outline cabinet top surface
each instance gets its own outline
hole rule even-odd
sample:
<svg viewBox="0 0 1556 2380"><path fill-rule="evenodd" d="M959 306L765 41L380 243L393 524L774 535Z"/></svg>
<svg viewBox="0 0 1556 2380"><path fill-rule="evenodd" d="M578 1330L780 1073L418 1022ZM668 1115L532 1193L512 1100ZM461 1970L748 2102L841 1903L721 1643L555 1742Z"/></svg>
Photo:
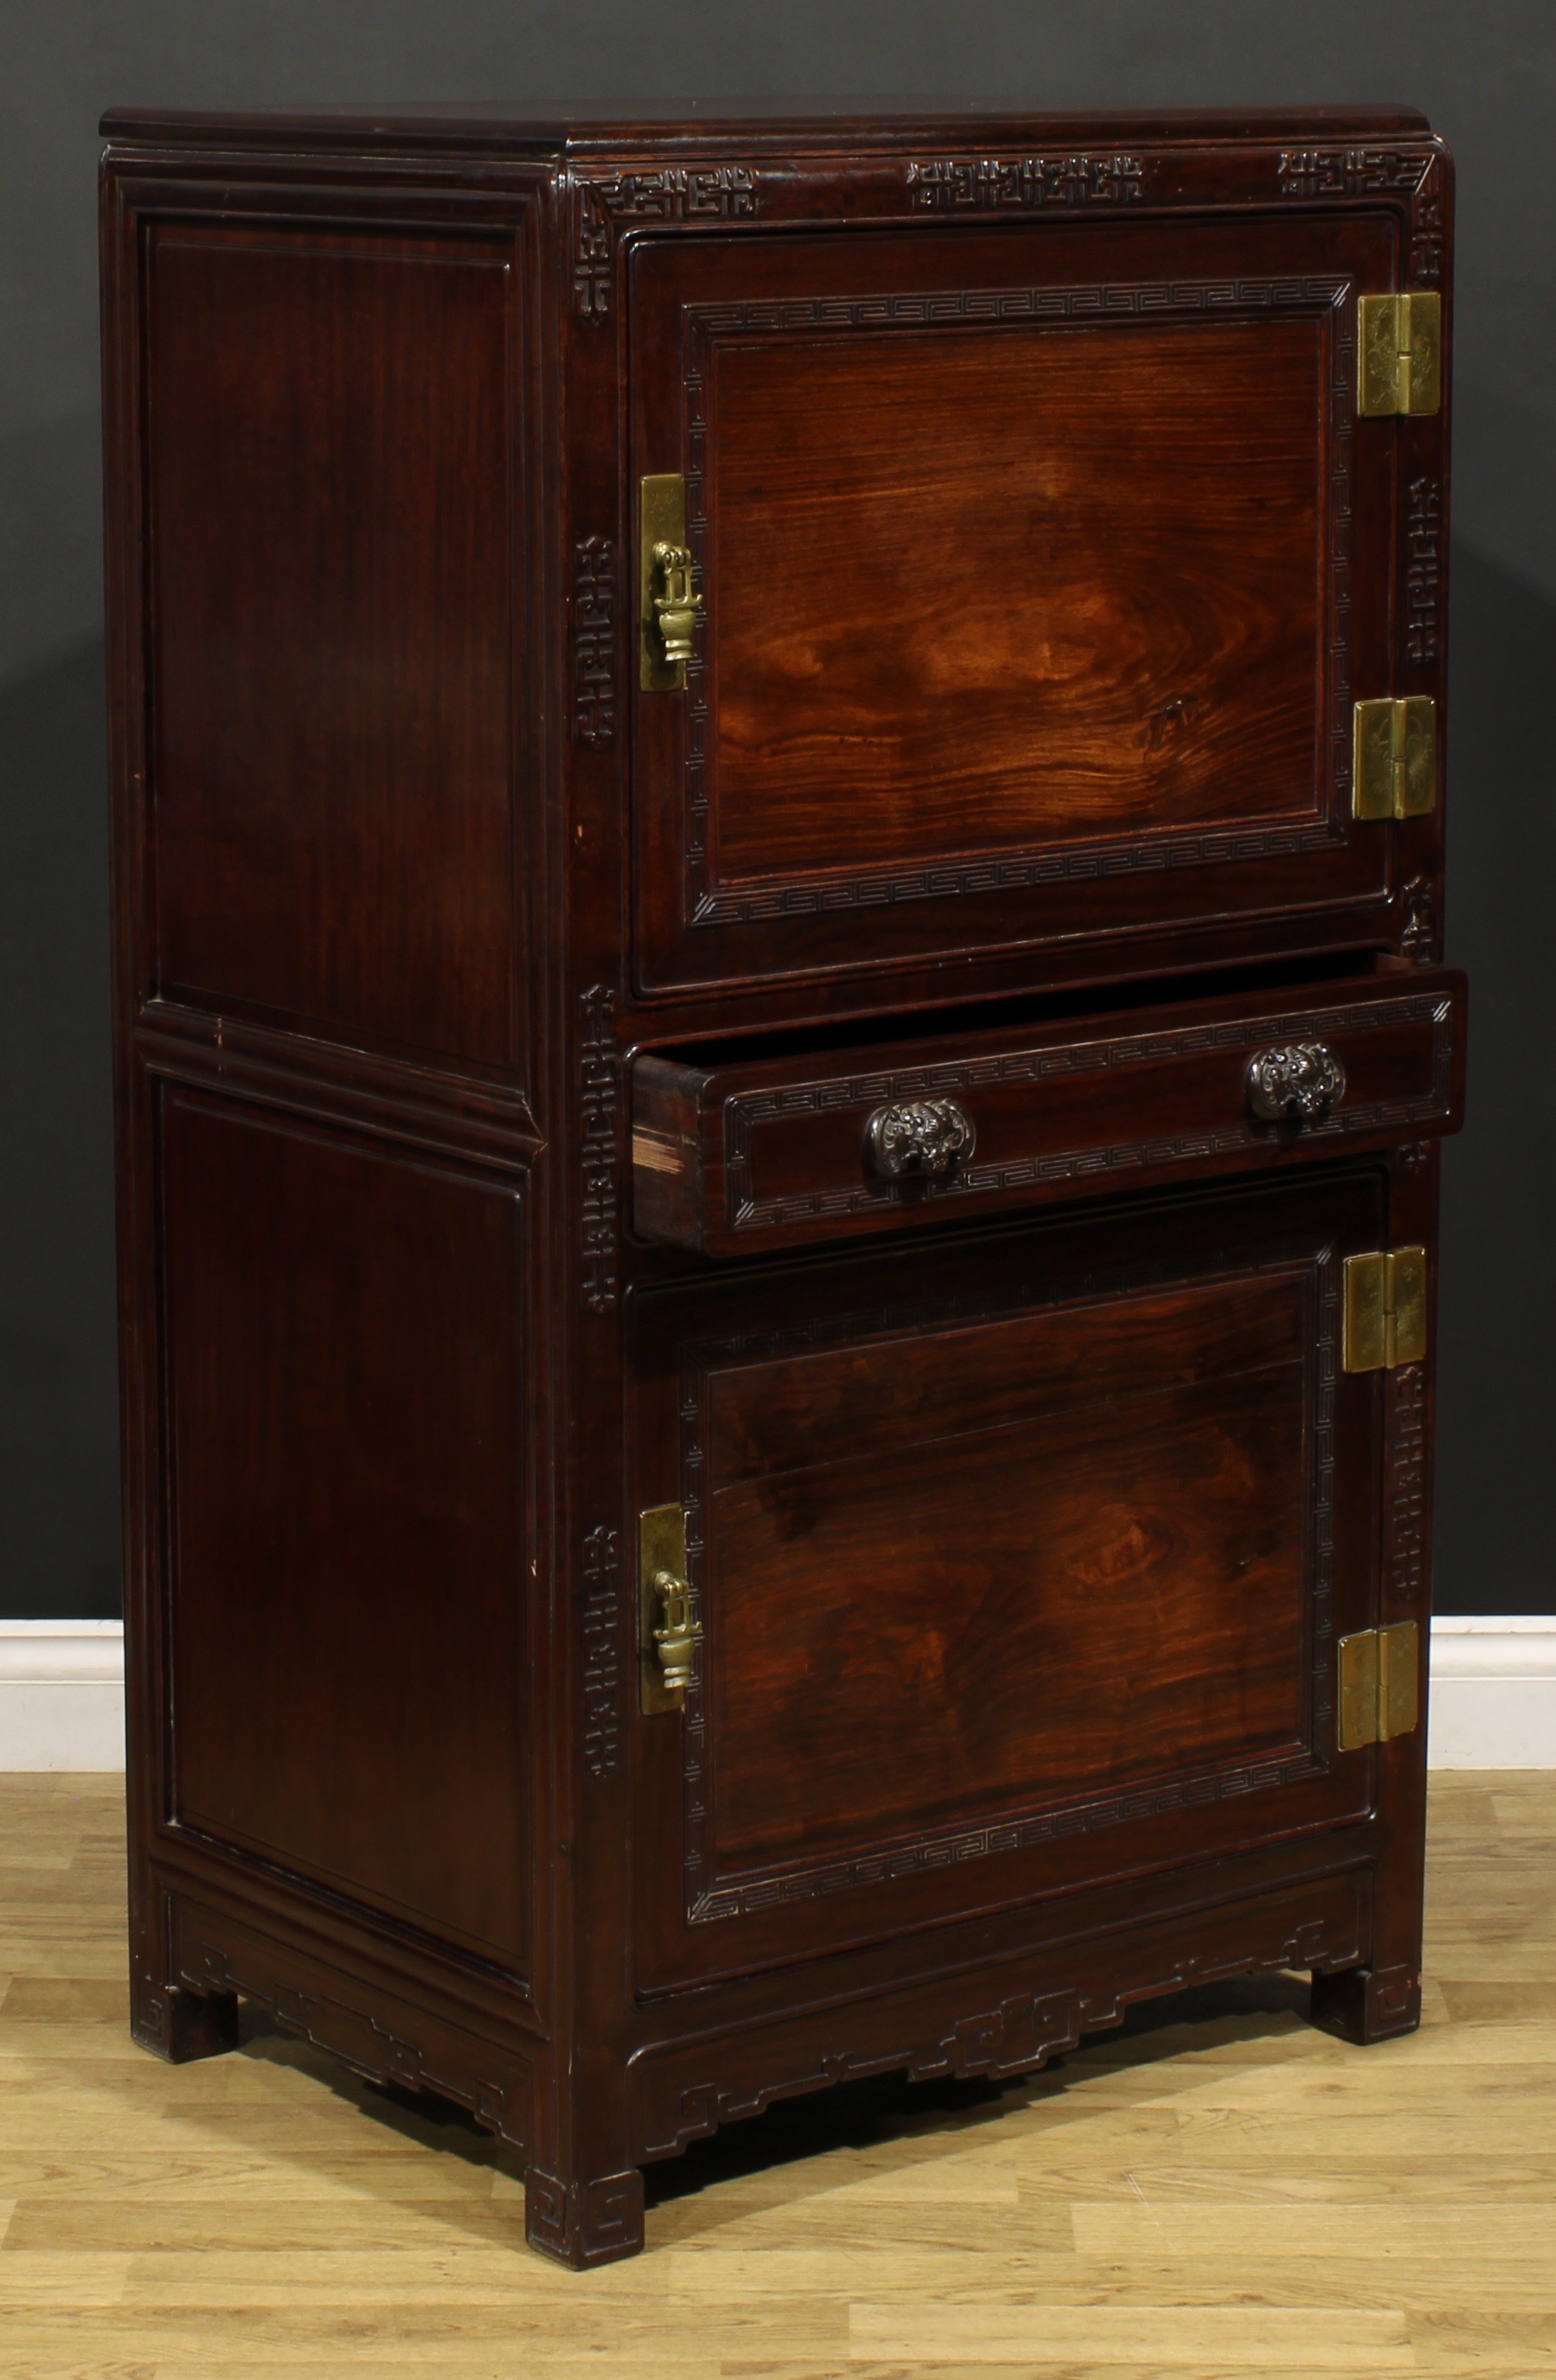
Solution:
<svg viewBox="0 0 1556 2380"><path fill-rule="evenodd" d="M251 147L492 148L525 151L702 140L734 126L747 141L766 136L787 144L808 135L825 145L882 145L938 129L987 141L1110 139L1180 142L1301 138L1360 139L1380 134L1423 135L1431 129L1421 111L1402 105L1115 112L1051 112L1012 108L1008 103L929 98L723 98L583 103L565 107L503 102L368 104L240 112L115 107L103 114L100 130L109 140Z"/></svg>

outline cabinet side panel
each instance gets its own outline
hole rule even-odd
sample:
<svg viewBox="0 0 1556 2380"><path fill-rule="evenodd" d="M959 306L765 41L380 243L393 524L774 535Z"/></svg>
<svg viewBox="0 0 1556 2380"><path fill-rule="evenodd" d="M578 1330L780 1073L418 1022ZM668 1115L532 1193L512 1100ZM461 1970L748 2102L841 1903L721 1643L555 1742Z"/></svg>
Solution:
<svg viewBox="0 0 1556 2380"><path fill-rule="evenodd" d="M216 228L171 223L147 233L153 698L152 808L160 989L189 1000L261 1011L334 1034L365 1033L432 1052L503 1065L515 1062L511 720L516 573L511 381L515 268L506 247L395 236Z"/></svg>
<svg viewBox="0 0 1556 2380"><path fill-rule="evenodd" d="M520 1257L517 1199L509 1186L431 1169L171 1089L161 1106L170 1461L174 1815L178 1822L505 1961L522 1961L526 1945L521 1373L517 1346Z"/></svg>

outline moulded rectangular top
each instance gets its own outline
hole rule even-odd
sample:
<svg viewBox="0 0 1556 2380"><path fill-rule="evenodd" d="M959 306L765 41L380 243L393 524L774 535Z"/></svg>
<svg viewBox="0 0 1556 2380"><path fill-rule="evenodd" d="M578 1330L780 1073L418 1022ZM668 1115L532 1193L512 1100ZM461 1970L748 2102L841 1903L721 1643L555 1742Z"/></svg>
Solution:
<svg viewBox="0 0 1556 2380"><path fill-rule="evenodd" d="M514 101L359 103L245 112L113 107L101 117L101 134L111 141L251 148L339 147L536 150L661 142L683 133L697 139L738 124L747 141L765 136L788 143L809 130L831 143L845 130L851 144L889 143L906 130L977 126L986 138L1111 138L1140 140L1259 140L1317 136L1342 138L1429 132L1426 115L1406 105L1057 112L1013 107L1007 100L899 96L704 98L581 102L565 107Z"/></svg>

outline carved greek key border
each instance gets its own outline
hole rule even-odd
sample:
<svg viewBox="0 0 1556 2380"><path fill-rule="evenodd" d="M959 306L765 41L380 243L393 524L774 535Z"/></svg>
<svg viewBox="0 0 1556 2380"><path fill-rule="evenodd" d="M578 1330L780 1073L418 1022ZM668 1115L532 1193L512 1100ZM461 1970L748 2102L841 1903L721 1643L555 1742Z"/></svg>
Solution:
<svg viewBox="0 0 1556 2380"><path fill-rule="evenodd" d="M1452 1002L1441 994L1416 994L1375 1002L1129 1036L1110 1041L1004 1053L820 1080L772 1091L734 1095L724 1104L725 1215L727 1228L753 1230L904 1208L904 1196L893 1185L861 1180L845 1187L755 1202L751 1195L751 1129L775 1118L829 1113L857 1106L862 1113L887 1100L937 1097L990 1084L1039 1083L1222 1050L1233 1053L1287 1038L1368 1032L1399 1025L1431 1025L1430 1087L1418 1096L1339 1108L1304 1130L1304 1141L1340 1141L1363 1134L1409 1129L1446 1116L1451 1107L1453 1055ZM1260 1138L1241 1113L1222 1129L1162 1134L1149 1140L1124 1140L959 1169L944 1178L914 1184L912 1207L1084 1177L1088 1180L1168 1161L1193 1160L1245 1151Z"/></svg>
<svg viewBox="0 0 1556 2380"><path fill-rule="evenodd" d="M594 747L608 747L614 742L616 709L616 551L614 538L591 535L575 544L572 608L573 682L573 732L576 739Z"/></svg>
<svg viewBox="0 0 1556 2380"><path fill-rule="evenodd" d="M1410 659L1426 669L1436 662L1440 649L1440 604L1442 572L1442 513L1441 482L1434 477L1420 474L1409 480L1404 540L1405 572L1405 646Z"/></svg>
<svg viewBox="0 0 1556 2380"><path fill-rule="evenodd" d="M692 1615L704 1625L683 1721L683 1818L687 1924L707 1924L1023 1850L1074 1834L1098 1832L1173 1811L1296 1784L1326 1772L1333 1708L1332 1572L1335 1399L1339 1376L1338 1266L1331 1247L1309 1243L1270 1249L1263 1262L1250 1267L1245 1252L1205 1256L1193 1278L1234 1267L1243 1277L1305 1266L1313 1283L1314 1328L1307 1375L1311 1421L1307 1565L1312 1702L1310 1746L1295 1755L1216 1767L1106 1795L1015 1811L976 1827L945 1826L860 1855L812 1858L749 1877L714 1876L711 1823L717 1750L708 1732L703 1682L717 1616L702 1594L707 1467L706 1383L711 1369L891 1335L923 1335L999 1315L1062 1306L1099 1295L1121 1297L1183 1281L1182 1269L1165 1261L1007 1283L996 1293L879 1306L683 1346L678 1390L681 1499L687 1513L687 1549Z"/></svg>
<svg viewBox="0 0 1556 2380"><path fill-rule="evenodd" d="M1140 155L1120 152L1098 153L1050 152L1023 156L998 155L944 158L907 164L908 202L915 208L945 211L1020 209L1033 212L1050 207L1124 206L1139 202L1145 195L1146 165Z"/></svg>
<svg viewBox="0 0 1556 2380"><path fill-rule="evenodd" d="M1387 1617L1426 1619L1428 1520L1426 1494L1427 1459L1427 1407L1425 1366L1417 1364L1401 1367L1389 1376L1388 1559L1386 1581Z"/></svg>
<svg viewBox="0 0 1556 2380"><path fill-rule="evenodd" d="M1185 867L1204 867L1342 847L1346 840L1351 770L1349 656L1352 448L1355 413L1355 335L1350 281L1333 276L1289 276L724 302L685 310L688 538L699 566L707 543L707 350L718 337L1005 323L1176 319L1282 311L1317 312L1331 325L1329 549L1323 635L1327 667L1329 771L1335 794L1328 815L1319 820L1095 838L1081 844L988 855L966 863L906 863L847 876L787 877L737 887L712 879L710 846L707 664L699 651L688 665L684 750L685 918L694 929L767 923L821 911L833 913Z"/></svg>
<svg viewBox="0 0 1556 2380"><path fill-rule="evenodd" d="M593 1313L605 1313L616 1307L619 1297L621 1053L614 1027L615 993L598 984L581 995L578 1057L580 1134L579 1223L583 1304Z"/></svg>
<svg viewBox="0 0 1556 2380"><path fill-rule="evenodd" d="M602 1525L591 1530L584 1540L581 1569L584 1725L583 1745L585 1764L590 1775L602 1779L617 1767L621 1722L620 1597L620 1537L616 1530Z"/></svg>

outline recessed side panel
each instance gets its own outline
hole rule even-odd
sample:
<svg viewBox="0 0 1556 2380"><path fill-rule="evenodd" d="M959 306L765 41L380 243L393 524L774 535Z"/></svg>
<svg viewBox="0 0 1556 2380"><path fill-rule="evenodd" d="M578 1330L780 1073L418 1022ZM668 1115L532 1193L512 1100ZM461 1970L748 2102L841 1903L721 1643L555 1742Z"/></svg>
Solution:
<svg viewBox="0 0 1556 2380"><path fill-rule="evenodd" d="M152 822L159 987L165 994L497 1065L516 1061L512 660L521 528L514 504L516 267L507 246L360 234L164 225L147 233L152 686Z"/></svg>
<svg viewBox="0 0 1556 2380"><path fill-rule="evenodd" d="M180 1823L520 1969L526 1954L527 1770L524 1703L523 1420L517 1342L520 1209L512 1191L169 1088L162 1099L173 1667L174 1817Z"/></svg>

